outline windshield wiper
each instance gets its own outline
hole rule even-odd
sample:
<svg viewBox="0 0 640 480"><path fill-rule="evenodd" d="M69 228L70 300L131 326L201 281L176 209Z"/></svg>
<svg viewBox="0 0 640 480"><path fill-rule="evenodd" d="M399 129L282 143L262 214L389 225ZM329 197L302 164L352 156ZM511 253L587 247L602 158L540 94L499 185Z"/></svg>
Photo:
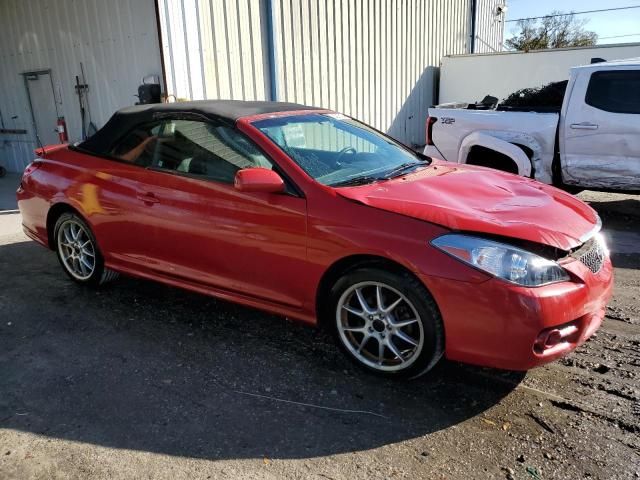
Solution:
<svg viewBox="0 0 640 480"><path fill-rule="evenodd" d="M370 176L364 175L362 176L358 176L334 183L328 185L332 187L351 186L363 185L383 180L387 180L388 179L385 177Z"/></svg>
<svg viewBox="0 0 640 480"><path fill-rule="evenodd" d="M421 162L408 162L400 165L392 170L386 174L383 178L387 179L395 177L400 175L400 174L413 168L419 167L425 165Z"/></svg>

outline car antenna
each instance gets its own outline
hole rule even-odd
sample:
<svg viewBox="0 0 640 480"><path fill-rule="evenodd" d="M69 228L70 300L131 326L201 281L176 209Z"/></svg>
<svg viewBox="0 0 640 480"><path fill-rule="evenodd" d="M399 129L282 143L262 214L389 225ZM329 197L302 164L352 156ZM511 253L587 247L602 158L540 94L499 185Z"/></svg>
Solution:
<svg viewBox="0 0 640 480"><path fill-rule="evenodd" d="M38 133L36 125L34 120L33 126L34 128L34 133L39 147L43 152L44 154L44 146L42 142ZM15 115L10 118L14 121L14 127L15 125L15 121L18 117L18 115Z"/></svg>
<svg viewBox="0 0 640 480"><path fill-rule="evenodd" d="M35 135L38 142L39 147L44 151L44 146L41 140L39 134L38 136L37 130L35 134Z"/></svg>

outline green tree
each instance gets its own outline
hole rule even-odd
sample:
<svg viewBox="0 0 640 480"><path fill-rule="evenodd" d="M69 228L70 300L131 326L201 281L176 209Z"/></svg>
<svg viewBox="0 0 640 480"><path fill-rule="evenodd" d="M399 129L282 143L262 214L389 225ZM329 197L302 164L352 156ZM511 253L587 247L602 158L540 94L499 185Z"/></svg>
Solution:
<svg viewBox="0 0 640 480"><path fill-rule="evenodd" d="M518 20L517 29L514 36L506 40L505 45L510 49L523 51L582 46L591 46L596 44L598 37L596 33L585 29L588 19L579 19L572 13L554 11L547 17L539 19Z"/></svg>

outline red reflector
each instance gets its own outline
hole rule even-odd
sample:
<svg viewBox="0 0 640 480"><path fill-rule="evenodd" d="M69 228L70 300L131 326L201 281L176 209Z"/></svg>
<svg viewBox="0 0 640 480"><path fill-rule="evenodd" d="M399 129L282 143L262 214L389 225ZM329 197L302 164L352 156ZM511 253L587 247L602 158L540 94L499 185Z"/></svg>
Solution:
<svg viewBox="0 0 640 480"><path fill-rule="evenodd" d="M38 161L33 161L24 169L22 177L23 179L29 176L30 175L40 167L42 163Z"/></svg>

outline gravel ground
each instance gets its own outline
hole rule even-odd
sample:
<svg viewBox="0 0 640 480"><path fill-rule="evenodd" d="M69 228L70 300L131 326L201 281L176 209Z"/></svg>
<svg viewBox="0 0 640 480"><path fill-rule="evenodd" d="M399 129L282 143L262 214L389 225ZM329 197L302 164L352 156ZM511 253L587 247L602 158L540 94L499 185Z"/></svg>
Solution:
<svg viewBox="0 0 640 480"><path fill-rule="evenodd" d="M18 214L0 214L0 478L106 478L396 479L513 478L521 479L582 478L640 478L640 197L586 192L580 196L601 212L612 245L616 277L615 293L602 328L593 339L567 358L523 375L442 362L432 373L414 382L383 381L352 368L324 334L278 317L149 282L124 278L98 291L80 288L65 278L52 253L27 240L19 230Z"/></svg>

